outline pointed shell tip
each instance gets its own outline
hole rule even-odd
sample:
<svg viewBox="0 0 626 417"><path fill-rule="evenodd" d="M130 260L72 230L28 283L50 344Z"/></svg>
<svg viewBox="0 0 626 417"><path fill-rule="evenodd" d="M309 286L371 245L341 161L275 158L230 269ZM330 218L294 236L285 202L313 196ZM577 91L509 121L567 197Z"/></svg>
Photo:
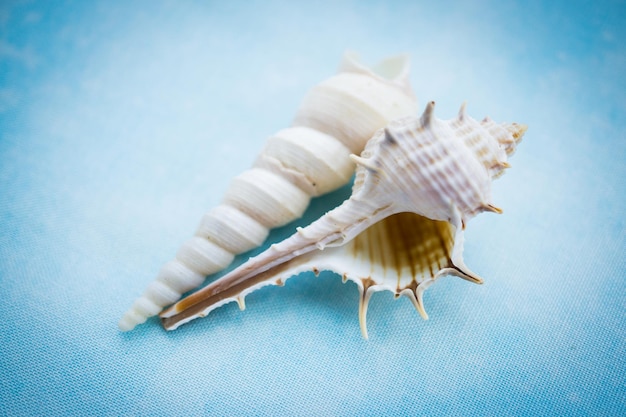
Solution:
<svg viewBox="0 0 626 417"><path fill-rule="evenodd" d="M433 115L434 111L435 101L430 101L427 105L420 119L421 124L424 128L425 127L429 126L432 120Z"/></svg>

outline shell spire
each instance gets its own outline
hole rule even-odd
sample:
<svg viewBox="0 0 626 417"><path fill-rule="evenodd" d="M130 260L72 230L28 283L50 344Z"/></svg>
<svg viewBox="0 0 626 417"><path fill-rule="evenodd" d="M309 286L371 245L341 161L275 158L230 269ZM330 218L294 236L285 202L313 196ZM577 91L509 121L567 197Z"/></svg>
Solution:
<svg viewBox="0 0 626 417"><path fill-rule="evenodd" d="M291 276L307 270L332 270L357 283L360 293L359 320L363 337L367 338L366 317L368 303L373 291L388 290L408 297L422 317L427 318L423 303L423 291L441 275L454 275L479 284L483 280L467 268L463 260L463 235L466 222L479 213L486 211L499 212L490 202L492 174L486 162L502 156L498 151L493 155L483 155L494 150L503 151L499 141L470 116L443 121L434 117L434 102L430 102L420 118L411 117L392 122L372 137L359 157L351 157L358 163L352 195L342 204L283 241L278 243L202 289L192 294L161 313L162 324L169 331L197 317L203 317L218 306L237 299L265 285L282 283Z"/></svg>
<svg viewBox="0 0 626 417"><path fill-rule="evenodd" d="M312 197L327 193L349 182L355 168L349 157L350 153L360 153L372 134L391 120L413 114L416 110L416 101L408 82L408 60L405 56L391 57L372 69L360 63L353 53L346 53L338 74L313 87L304 99L294 118L293 125L271 136L253 166L233 179L222 203L204 215L194 236L182 244L174 260L164 265L154 280L119 321L119 330L128 331L179 299L181 294L197 287L203 283L205 276L218 272L229 265L237 254L247 251L262 244L268 235L270 229L284 225L300 217L307 207Z"/></svg>

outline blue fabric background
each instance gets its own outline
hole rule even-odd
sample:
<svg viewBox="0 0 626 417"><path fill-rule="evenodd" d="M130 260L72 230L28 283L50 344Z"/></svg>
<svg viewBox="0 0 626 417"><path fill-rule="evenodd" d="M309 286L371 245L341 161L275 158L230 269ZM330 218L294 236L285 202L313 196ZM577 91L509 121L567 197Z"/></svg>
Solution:
<svg viewBox="0 0 626 417"><path fill-rule="evenodd" d="M1 2L0 12L0 414L9 416L132 415L348 415L479 415L483 416L568 415L626 415L626 261L626 168L626 4L622 1L562 1L390 2L357 0L328 2L81 2ZM268 287L249 296L245 313L232 303L170 334L153 319L130 334L118 333L117 320L192 232L204 211L218 203L231 178L251 165L267 136L288 125L307 89L333 74L345 49L358 50L369 63L402 51L412 55L411 79L421 106L433 98L439 118L451 118L465 99L470 115L526 123L531 126L506 175L494 184L494 202L506 211L501 216L483 214L468 224L465 255L467 264L487 280L483 287L453 278L440 279L424 296L431 319L423 322L408 300L381 293L373 296L368 317L370 341L362 340L357 321L358 289L331 273L299 275L282 288ZM269 240L278 240L347 196L346 188L316 201L303 220L274 232Z"/></svg>

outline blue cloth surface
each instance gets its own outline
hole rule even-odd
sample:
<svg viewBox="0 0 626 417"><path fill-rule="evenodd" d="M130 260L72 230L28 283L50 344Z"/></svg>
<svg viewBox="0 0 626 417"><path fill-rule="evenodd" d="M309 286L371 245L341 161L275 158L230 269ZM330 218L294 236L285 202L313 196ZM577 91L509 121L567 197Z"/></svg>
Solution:
<svg viewBox="0 0 626 417"><path fill-rule="evenodd" d="M492 416L549 415L626 416L626 220L626 4L622 1L396 2L370 1L305 2L141 2L4 2L0 3L0 402L0 416L153 415L343 415L469 415ZM281 287L267 287L249 296L243 313L232 303L174 332L165 332L155 318L128 334L117 331L117 320L192 232L205 211L219 203L230 179L250 166L268 135L288 125L307 89L333 74L345 49L357 50L370 64L393 53L409 52L412 63L411 81L422 108L428 100L437 100L436 116L450 119L465 99L472 117L527 123L530 127L505 176L494 183L493 199L505 214L479 216L467 225L465 263L487 280L481 287L449 276L440 280L425 293L429 321L422 320L405 297L395 301L390 293L374 294L368 314L369 341L361 338L357 320L358 290L333 273L302 274ZM316 200L303 219L272 233L266 246L317 217L349 194L348 187Z"/></svg>

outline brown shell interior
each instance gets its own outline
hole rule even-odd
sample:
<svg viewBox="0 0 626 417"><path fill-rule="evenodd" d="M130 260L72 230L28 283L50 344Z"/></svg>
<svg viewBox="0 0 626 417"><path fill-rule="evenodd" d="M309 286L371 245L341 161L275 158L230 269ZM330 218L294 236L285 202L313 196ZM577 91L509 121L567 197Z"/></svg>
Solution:
<svg viewBox="0 0 626 417"><path fill-rule="evenodd" d="M453 267L451 256L454 240L454 228L449 222L433 220L413 213L400 213L389 217L367 229L349 243L346 252L351 254L354 258L371 264L371 271L374 276L362 278L371 278L378 285L382 277L390 290L394 288L397 295L407 288L414 290L417 285L427 279L434 278L441 269ZM368 284L365 279L364 285Z"/></svg>

